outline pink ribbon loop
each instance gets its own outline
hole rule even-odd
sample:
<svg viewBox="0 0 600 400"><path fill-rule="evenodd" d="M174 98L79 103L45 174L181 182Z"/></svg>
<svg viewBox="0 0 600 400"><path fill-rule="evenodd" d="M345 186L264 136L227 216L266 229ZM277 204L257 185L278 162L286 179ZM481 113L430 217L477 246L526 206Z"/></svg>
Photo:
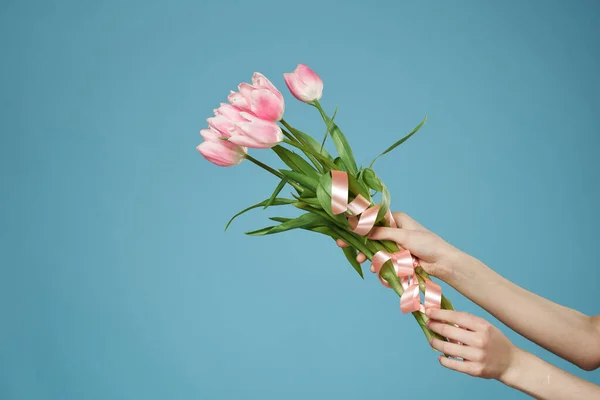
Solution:
<svg viewBox="0 0 600 400"><path fill-rule="evenodd" d="M428 279L424 279L425 286L423 303L421 303L419 282L415 270L419 264L417 259L412 256L409 250L402 250L392 254L383 250L377 252L372 259L371 272L376 273L381 283L386 287L391 288L389 284L381 275L381 271L385 263L391 261L395 273L398 277L404 290L400 300L400 308L403 313L408 313L417 311L424 312L429 308L441 308L441 287L437 284ZM372 230L375 225L381 205L377 204L372 206L369 201L359 194L352 202L348 204L348 177L346 172L342 171L332 170L331 205L333 214L337 215L345 213L354 233L365 236ZM385 218L390 227L398 227L389 209L386 213Z"/></svg>

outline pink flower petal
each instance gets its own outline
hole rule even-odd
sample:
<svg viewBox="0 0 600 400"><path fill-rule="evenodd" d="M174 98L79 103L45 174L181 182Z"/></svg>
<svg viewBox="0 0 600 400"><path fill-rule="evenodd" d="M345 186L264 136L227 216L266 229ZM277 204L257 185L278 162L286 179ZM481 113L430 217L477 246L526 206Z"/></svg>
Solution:
<svg viewBox="0 0 600 400"><path fill-rule="evenodd" d="M209 126L209 128L207 129L203 129L200 131L200 135L202 136L204 140L209 141L219 141L221 137L224 137L220 132Z"/></svg>
<svg viewBox="0 0 600 400"><path fill-rule="evenodd" d="M272 147L264 143L258 141L251 137L246 136L242 135L235 135L237 136L233 136L227 141L229 141L238 145L243 146L250 148L258 148L260 149L264 148L268 148Z"/></svg>
<svg viewBox="0 0 600 400"><path fill-rule="evenodd" d="M261 119L248 113L242 112L240 115L249 121L245 123L238 123L237 125L242 132L243 136L250 137L256 141L263 144L267 147L271 147L277 144L283 140L283 134L278 124L274 122Z"/></svg>
<svg viewBox="0 0 600 400"><path fill-rule="evenodd" d="M249 110L249 102L242 94L237 92L231 91L229 96L228 97L228 101L234 106L240 109L245 110Z"/></svg>
<svg viewBox="0 0 600 400"><path fill-rule="evenodd" d="M247 154L247 150L243 147L226 141L206 141L197 146L197 150L209 161L219 166L232 166L241 163Z"/></svg>
<svg viewBox="0 0 600 400"><path fill-rule="evenodd" d="M268 90L274 94L280 99L284 99L282 95L276 87L272 84L270 80L266 78L263 74L256 72L253 75L252 80L252 84L257 87L260 88L264 88Z"/></svg>
<svg viewBox="0 0 600 400"><path fill-rule="evenodd" d="M219 108L215 110L215 115L222 115L229 119L230 120L235 122L238 121L243 121L243 118L239 115L242 110L230 104L225 103L221 103Z"/></svg>
<svg viewBox="0 0 600 400"><path fill-rule="evenodd" d="M217 115L214 117L208 118L207 121L210 127L216 130L221 133L223 137L227 137L231 136L230 130L235 128L235 123L222 115Z"/></svg>
<svg viewBox="0 0 600 400"><path fill-rule="evenodd" d="M273 93L265 89L257 89L252 92L250 104L251 104L251 111L258 117L265 120L274 121L279 121L283 116L283 102Z"/></svg>

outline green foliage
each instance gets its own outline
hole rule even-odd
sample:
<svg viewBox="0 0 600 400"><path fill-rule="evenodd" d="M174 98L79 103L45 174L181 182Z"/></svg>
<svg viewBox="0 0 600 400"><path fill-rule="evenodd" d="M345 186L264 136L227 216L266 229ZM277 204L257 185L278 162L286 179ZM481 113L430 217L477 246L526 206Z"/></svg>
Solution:
<svg viewBox="0 0 600 400"><path fill-rule="evenodd" d="M421 123L416 127L406 136L396 142L379 155L371 162L370 167L371 168L372 168L376 160L380 157L390 152L410 138L412 136L423 126L427 119L427 115L425 117Z"/></svg>
<svg viewBox="0 0 600 400"><path fill-rule="evenodd" d="M274 234L296 229L307 229L319 226L326 226L329 222L317 214L309 212L302 215L296 218L287 220L278 225L264 228L246 233L247 235L254 236L260 236Z"/></svg>
<svg viewBox="0 0 600 400"><path fill-rule="evenodd" d="M339 226L348 227L349 225L347 220L342 214L338 215L334 215L332 211L331 202L331 188L332 182L331 175L328 173L321 176L318 184L316 192L317 198L321 207L329 216L337 222Z"/></svg>
<svg viewBox="0 0 600 400"><path fill-rule="evenodd" d="M273 206L278 206L282 205L291 204L297 200L282 198L274 198L273 200L269 199L263 201L253 205L239 212L232 217L227 224L225 228L226 231L229 226L233 221L234 219L248 211L257 208L267 205L271 200L270 205Z"/></svg>
<svg viewBox="0 0 600 400"><path fill-rule="evenodd" d="M319 174L317 170L302 157L294 152L287 149L281 146L277 145L272 148L275 152L287 166L291 168L295 172L304 174L313 179L317 180Z"/></svg>
<svg viewBox="0 0 600 400"><path fill-rule="evenodd" d="M319 153L328 159L332 161L333 161L333 159L326 149L322 148L320 144L311 136L299 130L294 128L292 133L294 133L302 138L311 148L313 150L317 153Z"/></svg>
<svg viewBox="0 0 600 400"><path fill-rule="evenodd" d="M354 247L349 246L344 248L343 247L343 252L347 259L351 265L361 277L362 278L364 279L364 277L361 265L356 259L358 252Z"/></svg>
<svg viewBox="0 0 600 400"><path fill-rule="evenodd" d="M314 105L319 111L327 127L327 132L330 132L330 135L333 141L339 156L346 167L348 172L355 176L358 174L358 168L353 153L352 149L345 136L341 130L333 120L323 110L318 101L314 101Z"/></svg>
<svg viewBox="0 0 600 400"><path fill-rule="evenodd" d="M385 185L373 170L369 168L363 170L361 175L362 181L370 188L376 191L382 193L382 200L380 204L380 208L376 222L381 221L385 216L390 207L391 199L390 193Z"/></svg>
<svg viewBox="0 0 600 400"><path fill-rule="evenodd" d="M287 178L283 178L279 183L265 205L264 208L265 209L269 207L281 191L288 181Z"/></svg>
<svg viewBox="0 0 600 400"><path fill-rule="evenodd" d="M308 189L312 192L315 193L317 189L318 181L318 175L314 177L299 172L281 169L279 171L285 176L291 180L296 182Z"/></svg>

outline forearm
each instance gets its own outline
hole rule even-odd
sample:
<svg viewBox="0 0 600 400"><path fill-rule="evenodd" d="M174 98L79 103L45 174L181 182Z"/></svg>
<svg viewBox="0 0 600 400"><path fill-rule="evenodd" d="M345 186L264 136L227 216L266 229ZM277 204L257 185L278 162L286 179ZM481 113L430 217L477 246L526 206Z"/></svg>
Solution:
<svg viewBox="0 0 600 400"><path fill-rule="evenodd" d="M520 349L515 358L512 366L501 376L499 380L506 385L521 391L541 400L566 400L579 399L583 400L600 398L600 387L570 374Z"/></svg>
<svg viewBox="0 0 600 400"><path fill-rule="evenodd" d="M563 358L587 370L596 369L600 360L600 331L591 323L591 318L575 310L559 305L526 290L507 280L473 257L463 254L455 260L457 264L444 279L458 291L485 309L510 328Z"/></svg>

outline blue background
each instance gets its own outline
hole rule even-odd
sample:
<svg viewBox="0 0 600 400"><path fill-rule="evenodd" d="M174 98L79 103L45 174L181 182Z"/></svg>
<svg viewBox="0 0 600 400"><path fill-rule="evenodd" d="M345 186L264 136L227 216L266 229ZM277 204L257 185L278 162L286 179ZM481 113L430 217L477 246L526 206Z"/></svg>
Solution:
<svg viewBox="0 0 600 400"><path fill-rule="evenodd" d="M225 234L222 227L234 212L269 196L277 181L246 162L236 168L218 168L205 161L195 150L207 117L239 82L248 81L255 70L265 73L287 98L286 120L320 138L325 130L315 110L291 98L281 76L302 61L315 69L325 81L323 104L330 112L339 104L338 120L363 164L415 126L427 114L430 120L419 134L377 164L378 170L392 192L394 209L405 211L453 244L478 257L506 277L536 293L588 314L598 314L598 266L600 88L600 4L593 1L364 1L223 1L219 2L185 1L3 1L0 5L0 164L1 168L0 393L1 399L282 399L445 398L526 398L496 382L473 378L441 368L413 318L399 313L396 294L383 288L371 274L360 280L330 239L304 232L291 232L266 238L247 237L242 232L268 225L267 216L290 215L290 210L274 209L246 214ZM444 284L444 289L458 308L494 321L516 344L577 375L600 384L600 372L583 372L518 336ZM273 163L269 151L252 151L253 156Z"/></svg>

